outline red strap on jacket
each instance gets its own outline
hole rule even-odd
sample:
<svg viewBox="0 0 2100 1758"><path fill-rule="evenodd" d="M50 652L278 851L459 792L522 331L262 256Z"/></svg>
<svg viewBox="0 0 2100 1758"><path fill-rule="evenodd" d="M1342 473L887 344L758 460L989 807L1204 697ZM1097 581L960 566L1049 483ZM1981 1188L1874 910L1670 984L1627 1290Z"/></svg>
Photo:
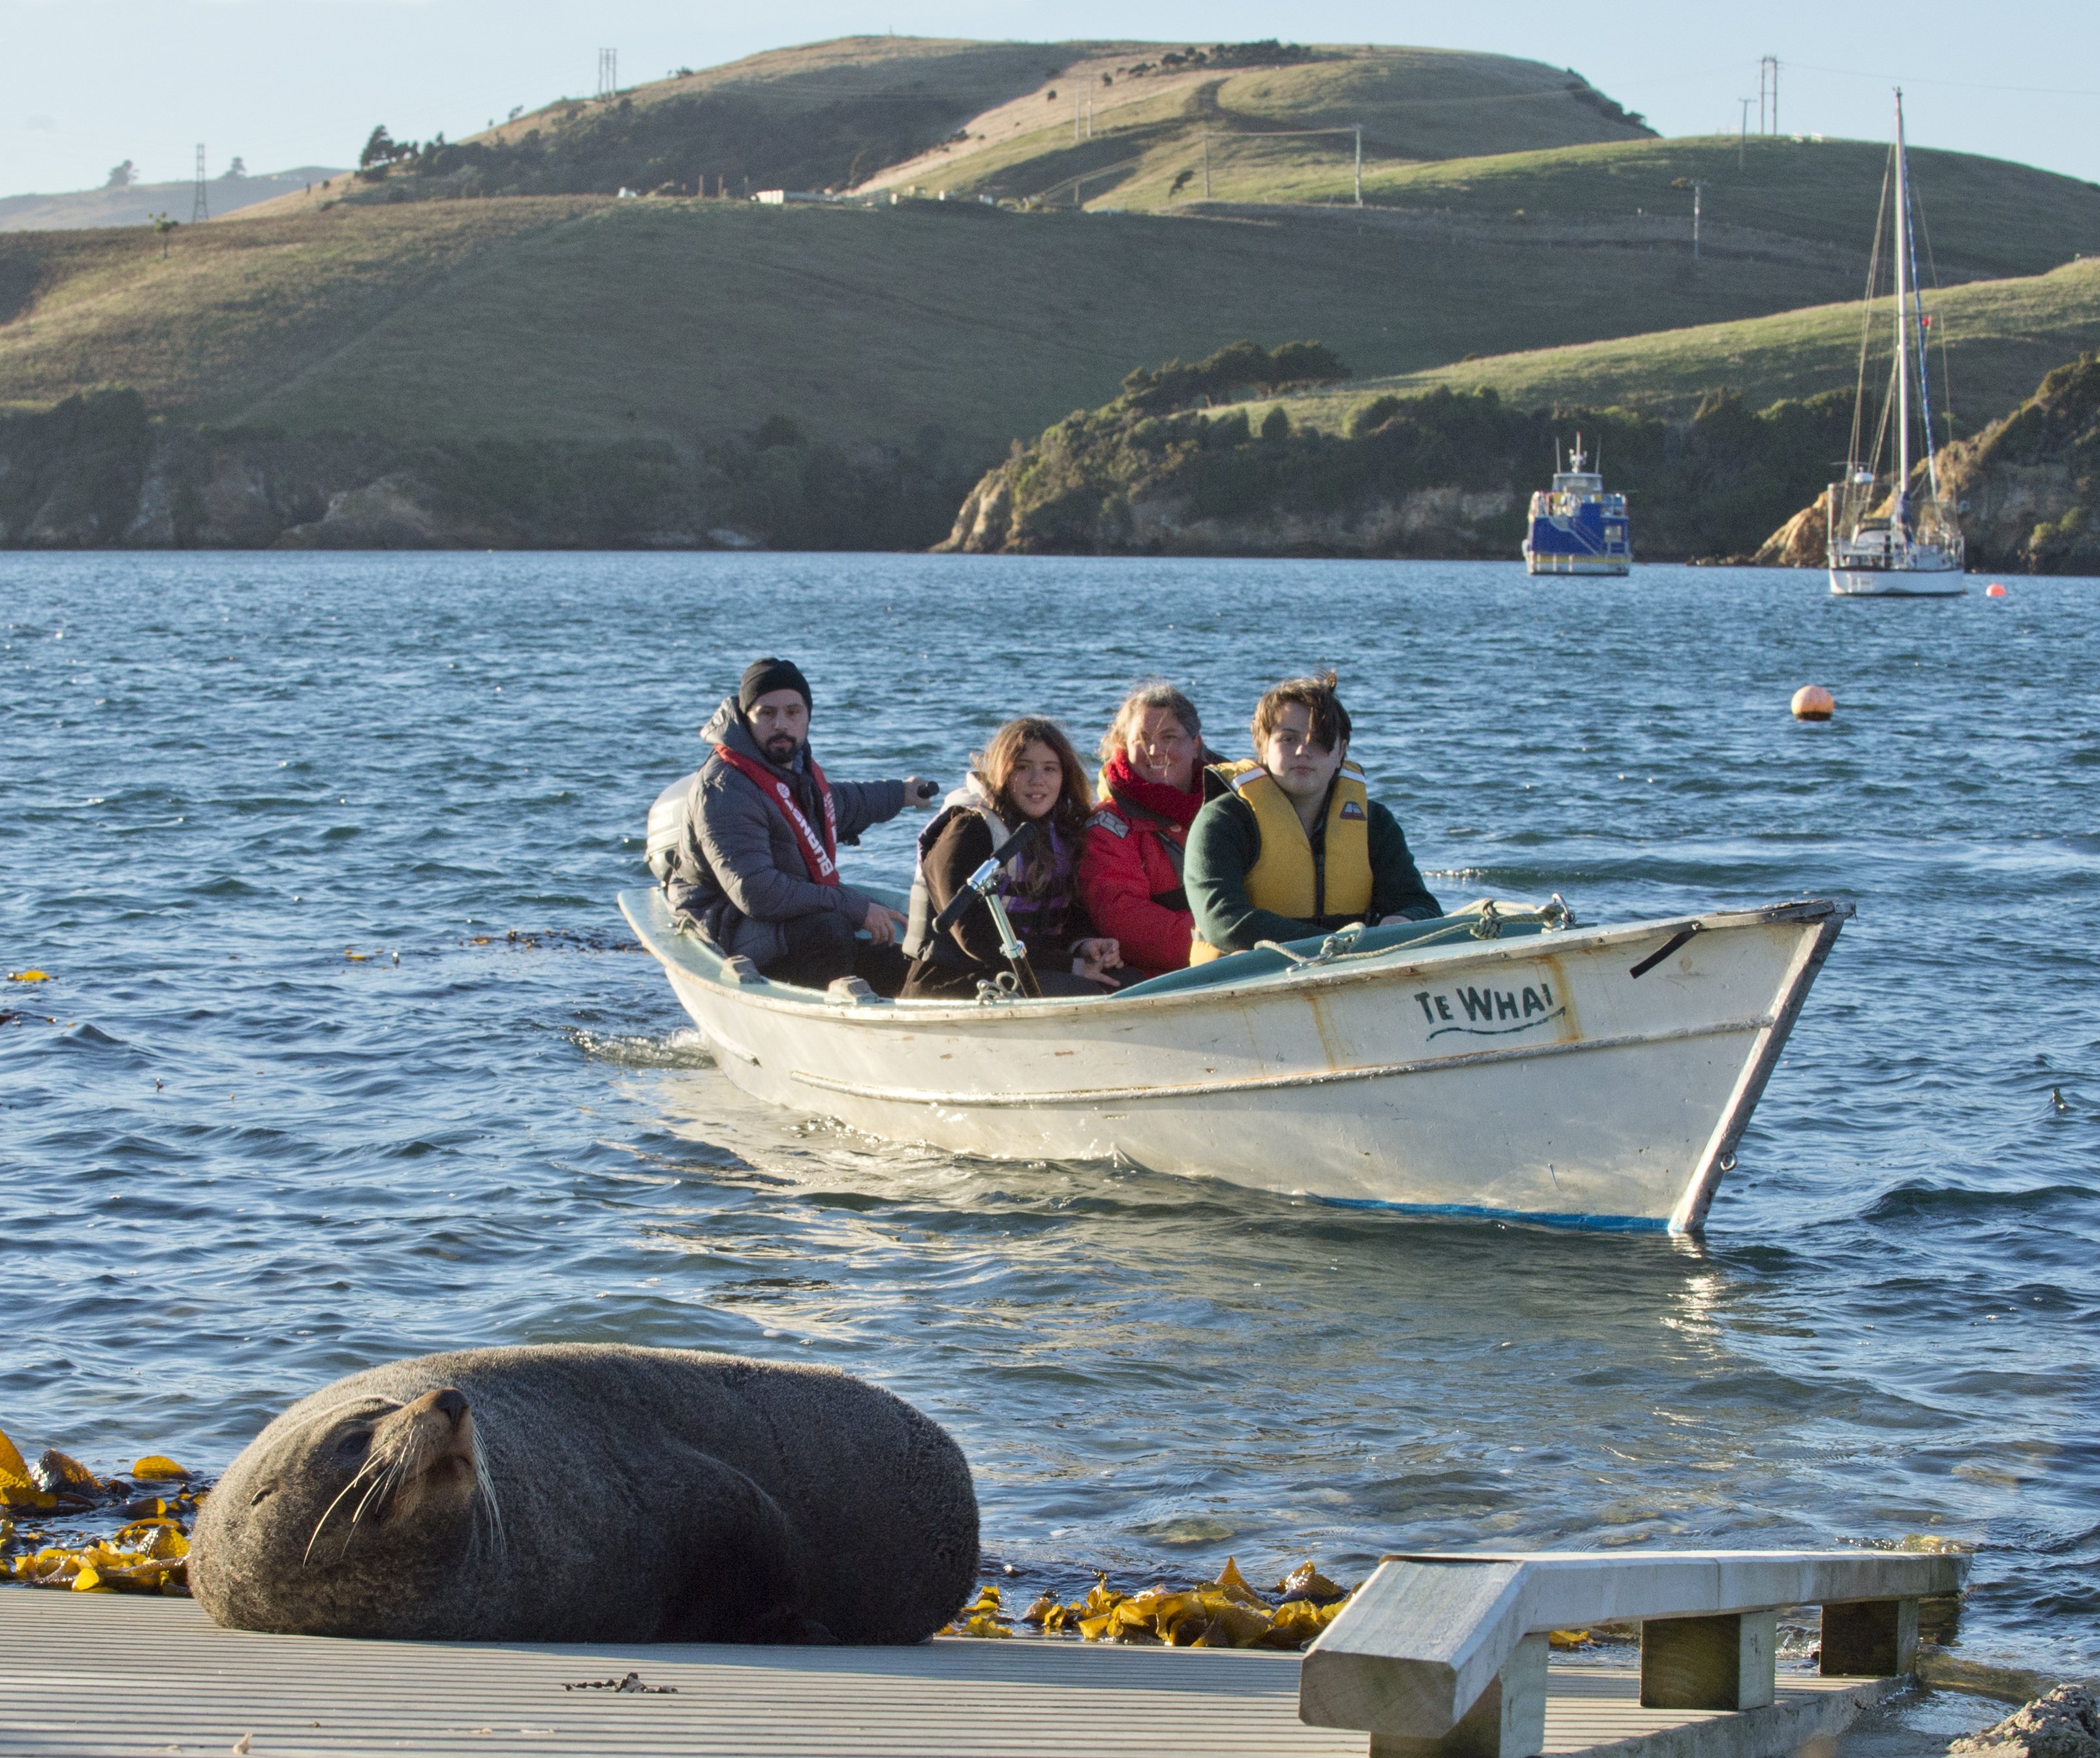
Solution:
<svg viewBox="0 0 2100 1758"><path fill-rule="evenodd" d="M836 867L836 815L832 789L814 758L808 758L809 771L823 801L824 817L823 836L822 841L795 800L792 788L768 767L723 745L716 746L717 755L753 782L783 815L795 835L811 881L819 886L838 886L840 883Z"/></svg>

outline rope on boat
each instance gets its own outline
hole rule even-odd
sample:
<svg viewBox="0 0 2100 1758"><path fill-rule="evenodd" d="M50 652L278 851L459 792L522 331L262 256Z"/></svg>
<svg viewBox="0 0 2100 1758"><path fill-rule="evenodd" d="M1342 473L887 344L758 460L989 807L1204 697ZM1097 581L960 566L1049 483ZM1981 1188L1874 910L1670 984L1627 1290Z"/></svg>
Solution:
<svg viewBox="0 0 2100 1758"><path fill-rule="evenodd" d="M1319 949L1309 954L1295 952L1286 944L1268 939L1258 940L1252 949L1277 952L1293 971L1352 961L1383 957L1393 952L1445 944L1467 939L1490 939L1499 938L1507 925L1536 923L1546 932L1563 931L1577 925L1573 909L1556 891L1547 903L1535 909L1507 909L1489 899L1454 913L1453 925L1388 947L1357 950L1354 942L1368 930L1365 922L1351 923L1324 938Z"/></svg>

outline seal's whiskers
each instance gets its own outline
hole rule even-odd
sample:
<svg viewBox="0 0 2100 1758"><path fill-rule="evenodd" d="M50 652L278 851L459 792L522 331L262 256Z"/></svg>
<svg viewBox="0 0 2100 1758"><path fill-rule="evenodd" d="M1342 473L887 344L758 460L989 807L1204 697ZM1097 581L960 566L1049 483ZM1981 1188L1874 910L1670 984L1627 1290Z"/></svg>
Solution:
<svg viewBox="0 0 2100 1758"><path fill-rule="evenodd" d="M485 1508L488 1518L492 1553L499 1557L508 1548L500 1503L488 1460L487 1448L482 1444L478 1427L474 1438L473 1460L478 1508ZM478 1540L480 1526L477 1520L474 1530Z"/></svg>
<svg viewBox="0 0 2100 1758"><path fill-rule="evenodd" d="M359 1487L368 1474L375 1471L382 1462L368 1456L351 1479L329 1504L312 1531L302 1559L302 1566L310 1562L313 1548L329 1519L343 1500Z"/></svg>

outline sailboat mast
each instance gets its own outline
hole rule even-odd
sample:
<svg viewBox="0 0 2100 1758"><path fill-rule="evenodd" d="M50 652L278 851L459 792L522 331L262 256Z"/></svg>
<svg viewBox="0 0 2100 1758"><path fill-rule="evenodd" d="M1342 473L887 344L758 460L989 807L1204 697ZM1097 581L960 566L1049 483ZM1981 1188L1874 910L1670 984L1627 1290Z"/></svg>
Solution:
<svg viewBox="0 0 2100 1758"><path fill-rule="evenodd" d="M1900 87L1895 91L1896 191L1895 228L1895 377L1898 390L1897 426L1897 468L1894 512L1898 522L1908 527L1908 486L1910 473L1910 379L1908 349L1909 289L1908 286L1909 220L1908 190Z"/></svg>

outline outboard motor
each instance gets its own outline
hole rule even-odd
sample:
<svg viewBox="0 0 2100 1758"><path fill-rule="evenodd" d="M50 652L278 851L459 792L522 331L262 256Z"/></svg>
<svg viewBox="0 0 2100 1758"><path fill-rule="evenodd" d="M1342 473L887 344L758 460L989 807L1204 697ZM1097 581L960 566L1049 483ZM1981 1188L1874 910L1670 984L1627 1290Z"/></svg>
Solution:
<svg viewBox="0 0 2100 1758"><path fill-rule="evenodd" d="M674 872L688 826L690 792L699 772L695 770L663 790L651 804L646 818L646 858L647 867L660 884L667 882Z"/></svg>

